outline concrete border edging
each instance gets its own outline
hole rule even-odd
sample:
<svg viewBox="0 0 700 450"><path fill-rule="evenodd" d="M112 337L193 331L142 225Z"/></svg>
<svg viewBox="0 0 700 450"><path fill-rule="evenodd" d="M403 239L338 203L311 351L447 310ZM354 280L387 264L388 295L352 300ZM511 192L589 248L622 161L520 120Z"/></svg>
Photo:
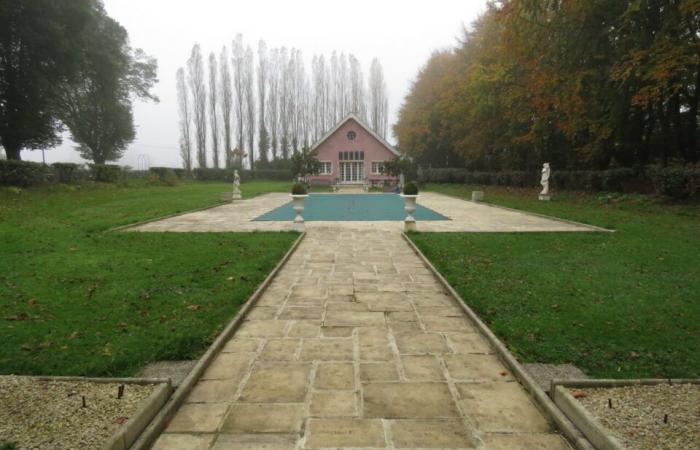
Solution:
<svg viewBox="0 0 700 450"><path fill-rule="evenodd" d="M172 392L172 387L170 379L166 379L167 383L160 384L155 390L147 399L145 403L137 412L134 416L130 418L126 425L105 444L104 450L128 450L146 428L168 400Z"/></svg>
<svg viewBox="0 0 700 450"><path fill-rule="evenodd" d="M402 237L421 260L457 302L462 309L493 347L498 355L533 398L550 422L555 424L572 444L579 450L596 450L591 444L569 419L552 401L492 331L464 301L461 297L404 232Z"/></svg>
<svg viewBox="0 0 700 450"><path fill-rule="evenodd" d="M277 274L286 263L301 243L307 234L301 233L292 246L244 304L236 315L208 348L178 387L168 401L153 419L148 426L130 448L130 450L146 450L155 442L184 401L201 376L240 325L245 317L255 304Z"/></svg>
<svg viewBox="0 0 700 450"><path fill-rule="evenodd" d="M551 383L554 402L599 450L626 450L625 446L616 438L613 432L606 427L581 404L570 392L570 388L609 388L633 386L652 386L662 384L666 385L683 384L700 384L700 379L597 379L575 380L564 380L554 379Z"/></svg>
<svg viewBox="0 0 700 450"><path fill-rule="evenodd" d="M599 450L627 450L614 436L611 431L605 427L579 402L578 402L564 386L558 385L552 392L555 403L564 413L590 441Z"/></svg>
<svg viewBox="0 0 700 450"><path fill-rule="evenodd" d="M115 432L104 444L101 448L105 450L128 450L169 398L173 390L170 379L166 378L113 378L107 377L103 378L71 376L18 376L42 382L91 383L99 384L132 385L154 385L155 389L143 402L143 403L122 427Z"/></svg>

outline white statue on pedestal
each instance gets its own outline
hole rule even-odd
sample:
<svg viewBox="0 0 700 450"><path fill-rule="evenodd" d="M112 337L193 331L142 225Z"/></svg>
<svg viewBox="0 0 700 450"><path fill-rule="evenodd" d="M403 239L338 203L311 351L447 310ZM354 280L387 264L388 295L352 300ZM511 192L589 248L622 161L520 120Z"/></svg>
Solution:
<svg viewBox="0 0 700 450"><path fill-rule="evenodd" d="M240 189L240 177L237 170L234 170L233 185L233 192L232 199L234 200L241 199L242 195Z"/></svg>
<svg viewBox="0 0 700 450"><path fill-rule="evenodd" d="M551 174L551 169L549 163L544 163L541 173L542 175L540 184L542 185L543 189L539 195L539 199L545 201L550 199L549 190L549 181Z"/></svg>

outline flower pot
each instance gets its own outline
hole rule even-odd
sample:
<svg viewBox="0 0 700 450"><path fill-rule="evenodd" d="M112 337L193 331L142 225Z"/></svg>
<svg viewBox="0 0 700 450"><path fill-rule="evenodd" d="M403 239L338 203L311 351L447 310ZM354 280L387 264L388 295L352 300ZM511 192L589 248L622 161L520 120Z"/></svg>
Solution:
<svg viewBox="0 0 700 450"><path fill-rule="evenodd" d="M416 221L413 215L416 209L416 202L419 195L402 195L400 196L404 199L405 205L405 211L407 215L404 221L404 231L416 231Z"/></svg>
<svg viewBox="0 0 700 450"><path fill-rule="evenodd" d="M293 226L294 231L303 232L305 231L305 227L304 220L302 214L304 210L304 206L305 200L309 195L297 195L291 194L293 202L293 208L296 214L294 221Z"/></svg>

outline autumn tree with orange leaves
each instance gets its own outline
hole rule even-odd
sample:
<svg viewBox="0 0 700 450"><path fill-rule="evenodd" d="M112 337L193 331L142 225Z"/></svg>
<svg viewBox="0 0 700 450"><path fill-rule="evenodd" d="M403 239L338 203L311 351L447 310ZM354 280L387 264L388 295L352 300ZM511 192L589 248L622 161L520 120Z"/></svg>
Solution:
<svg viewBox="0 0 700 450"><path fill-rule="evenodd" d="M604 169L613 166L639 167L654 163L696 164L700 156L698 145L698 103L700 92L700 0L504 0L490 2L487 10L465 34L460 47L434 54L419 73L402 107L394 129L400 148L426 167L467 167L473 170L534 170L545 160L562 169Z"/></svg>

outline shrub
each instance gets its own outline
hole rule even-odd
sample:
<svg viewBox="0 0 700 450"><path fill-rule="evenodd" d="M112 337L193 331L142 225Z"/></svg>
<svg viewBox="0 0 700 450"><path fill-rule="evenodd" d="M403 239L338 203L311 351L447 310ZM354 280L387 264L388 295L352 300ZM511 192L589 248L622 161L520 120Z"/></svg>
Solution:
<svg viewBox="0 0 700 450"><path fill-rule="evenodd" d="M307 195L307 190L306 186L302 183L295 183L292 187L291 191L292 195Z"/></svg>
<svg viewBox="0 0 700 450"><path fill-rule="evenodd" d="M417 184L414 182L409 182L404 185L403 192L404 195L418 195L419 190Z"/></svg>
<svg viewBox="0 0 700 450"><path fill-rule="evenodd" d="M123 172L121 167L117 165L101 164L95 164L91 166L92 176L95 181L109 183L114 183L120 180L122 176Z"/></svg>
<svg viewBox="0 0 700 450"><path fill-rule="evenodd" d="M42 164L30 162L10 160L0 160L0 185L25 187L43 183L49 180L51 173L50 168Z"/></svg>
<svg viewBox="0 0 700 450"><path fill-rule="evenodd" d="M174 186L178 184L179 178L176 173L174 169L169 168L165 167L153 167L149 169L149 180L151 183L164 185L169 186Z"/></svg>
<svg viewBox="0 0 700 450"><path fill-rule="evenodd" d="M656 193L670 197L675 199L700 198L700 166L693 167L675 166L665 167L653 166L649 168L648 172L654 186Z"/></svg>
<svg viewBox="0 0 700 450"><path fill-rule="evenodd" d="M88 178L81 165L72 163L53 163L51 166L54 177L54 181L61 183L76 183Z"/></svg>

